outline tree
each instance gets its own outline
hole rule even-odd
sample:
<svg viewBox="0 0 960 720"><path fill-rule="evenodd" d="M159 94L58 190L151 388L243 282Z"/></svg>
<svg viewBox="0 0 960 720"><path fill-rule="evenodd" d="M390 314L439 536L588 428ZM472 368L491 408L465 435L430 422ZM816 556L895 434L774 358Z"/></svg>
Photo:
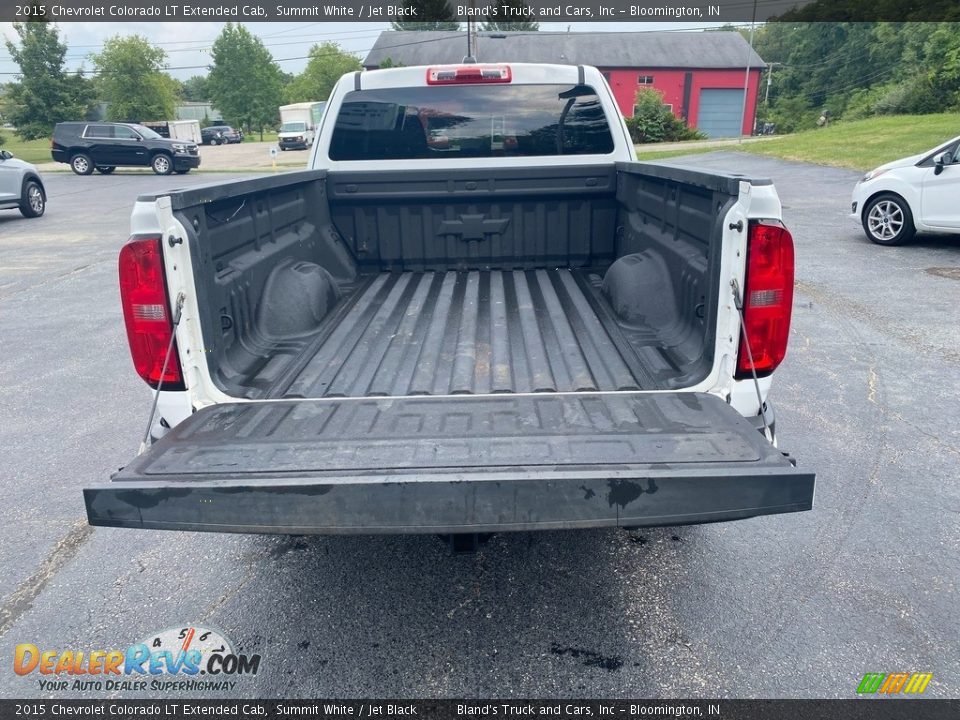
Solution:
<svg viewBox="0 0 960 720"><path fill-rule="evenodd" d="M636 92L633 116L625 119L632 139L636 143L648 143L702 139L706 136L695 129L690 127L682 120L676 117L668 106L664 104L662 92L653 88L641 88Z"/></svg>
<svg viewBox="0 0 960 720"><path fill-rule="evenodd" d="M223 114L225 120L250 130L259 129L262 139L264 127L274 123L278 115L278 108L281 102L282 74L272 57L259 38L255 37L243 26L228 22L213 43L212 51L213 63L208 79L209 98Z"/></svg>
<svg viewBox="0 0 960 720"><path fill-rule="evenodd" d="M401 31L446 30L460 30L460 25L450 8L445 0L404 0L402 7L413 14L398 14L391 24L393 30Z"/></svg>
<svg viewBox="0 0 960 720"><path fill-rule="evenodd" d="M291 103L327 100L333 87L343 74L363 69L358 58L352 54L343 50L336 42L326 42L312 47L309 52L309 58L306 68L288 84L285 90L286 102Z"/></svg>
<svg viewBox="0 0 960 720"><path fill-rule="evenodd" d="M485 17L485 21L481 23L481 30L489 32L522 31L539 31L539 23L534 20L524 18L534 18L530 7L522 0L500 0L487 6L494 12L488 12Z"/></svg>
<svg viewBox="0 0 960 720"><path fill-rule="evenodd" d="M911 22L833 23L805 22L769 22L757 31L755 46L760 55L774 67L766 119L776 123L780 131L791 131L811 127L825 108L836 118L853 119L885 114L918 114L949 110L960 104L960 34L957 23Z"/></svg>
<svg viewBox="0 0 960 720"><path fill-rule="evenodd" d="M62 121L83 119L91 104L89 82L84 79L81 72L70 74L64 69L67 46L61 42L57 28L43 20L25 23L13 23L19 42L6 41L7 50L20 69L19 81L10 84L5 99L5 120L17 127L17 134L28 140L49 136L55 124Z"/></svg>
<svg viewBox="0 0 960 720"><path fill-rule="evenodd" d="M181 96L184 101L201 102L209 100L209 95L208 80L207 76L195 75L182 82L182 91Z"/></svg>
<svg viewBox="0 0 960 720"><path fill-rule="evenodd" d="M170 119L174 117L176 101L176 82L163 70L167 54L140 35L124 36L117 35L106 40L101 53L91 56L97 73L95 82L102 100L107 103L106 119L117 121L141 121Z"/></svg>

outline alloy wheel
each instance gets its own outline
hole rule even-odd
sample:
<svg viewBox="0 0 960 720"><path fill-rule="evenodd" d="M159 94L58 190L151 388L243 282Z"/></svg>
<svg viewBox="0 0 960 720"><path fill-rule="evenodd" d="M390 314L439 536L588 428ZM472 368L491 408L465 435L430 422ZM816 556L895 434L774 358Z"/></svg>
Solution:
<svg viewBox="0 0 960 720"><path fill-rule="evenodd" d="M28 204L34 213L38 214L42 213L44 206L44 201L43 194L37 185L30 185L27 195Z"/></svg>
<svg viewBox="0 0 960 720"><path fill-rule="evenodd" d="M889 200L882 200L874 205L870 210L867 217L868 230L873 237L881 241L889 241L895 238L902 230L905 220L903 210L896 202Z"/></svg>

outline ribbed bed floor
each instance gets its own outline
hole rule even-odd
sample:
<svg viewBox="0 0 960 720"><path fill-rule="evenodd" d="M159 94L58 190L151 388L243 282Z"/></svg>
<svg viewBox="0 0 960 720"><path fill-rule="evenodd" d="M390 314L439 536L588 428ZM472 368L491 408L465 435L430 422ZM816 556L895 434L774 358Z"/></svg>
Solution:
<svg viewBox="0 0 960 720"><path fill-rule="evenodd" d="M654 385L635 353L617 329L606 305L594 289L586 272L566 270L382 273L368 280L334 312L306 361L279 395L286 397L431 395L448 394L650 389Z"/></svg>

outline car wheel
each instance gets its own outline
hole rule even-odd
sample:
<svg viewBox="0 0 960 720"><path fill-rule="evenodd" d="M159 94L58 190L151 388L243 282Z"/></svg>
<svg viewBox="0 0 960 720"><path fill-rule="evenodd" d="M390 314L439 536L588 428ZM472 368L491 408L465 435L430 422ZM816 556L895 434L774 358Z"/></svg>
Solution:
<svg viewBox="0 0 960 720"><path fill-rule="evenodd" d="M28 218L35 218L44 215L46 202L45 193L39 183L34 180L28 180L23 187L20 209L22 215Z"/></svg>
<svg viewBox="0 0 960 720"><path fill-rule="evenodd" d="M159 175L169 175L173 170L173 163L170 157L163 153L159 153L152 159L151 166L154 172Z"/></svg>
<svg viewBox="0 0 960 720"><path fill-rule="evenodd" d="M219 145L219 140L216 138L214 138L210 140L210 144L211 146L215 146Z"/></svg>
<svg viewBox="0 0 960 720"><path fill-rule="evenodd" d="M867 237L876 244L887 246L899 245L911 239L916 232L911 211L905 200L899 196L891 193L885 193L872 198L864 210L862 217L862 224Z"/></svg>
<svg viewBox="0 0 960 720"><path fill-rule="evenodd" d="M70 163L73 172L79 175L88 175L92 173L94 169L94 166L90 157L90 156L84 153L78 153L71 158Z"/></svg>
<svg viewBox="0 0 960 720"><path fill-rule="evenodd" d="M185 169L179 169L175 171L178 174L183 175L187 174L190 170L189 168Z"/></svg>
<svg viewBox="0 0 960 720"><path fill-rule="evenodd" d="M97 166L96 169L99 173L106 175L113 173L116 168L115 166Z"/></svg>

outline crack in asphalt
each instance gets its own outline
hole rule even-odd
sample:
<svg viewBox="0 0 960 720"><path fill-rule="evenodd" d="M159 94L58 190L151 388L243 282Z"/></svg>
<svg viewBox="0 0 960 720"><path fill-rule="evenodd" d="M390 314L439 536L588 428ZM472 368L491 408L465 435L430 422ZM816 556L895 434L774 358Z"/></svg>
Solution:
<svg viewBox="0 0 960 720"><path fill-rule="evenodd" d="M63 538L59 540L54 548L40 564L34 573L20 584L0 609L0 637L6 634L21 616L30 609L37 598L56 575L77 553L82 546L92 535L94 529L84 519L77 522Z"/></svg>
<svg viewBox="0 0 960 720"><path fill-rule="evenodd" d="M819 284L798 280L795 284L796 290L813 298L837 313L842 314L850 319L862 321L887 334L891 337L907 345L911 345L938 355L945 362L951 364L960 364L960 352L936 345L930 342L918 332L908 329L897 328L879 314L852 300Z"/></svg>

